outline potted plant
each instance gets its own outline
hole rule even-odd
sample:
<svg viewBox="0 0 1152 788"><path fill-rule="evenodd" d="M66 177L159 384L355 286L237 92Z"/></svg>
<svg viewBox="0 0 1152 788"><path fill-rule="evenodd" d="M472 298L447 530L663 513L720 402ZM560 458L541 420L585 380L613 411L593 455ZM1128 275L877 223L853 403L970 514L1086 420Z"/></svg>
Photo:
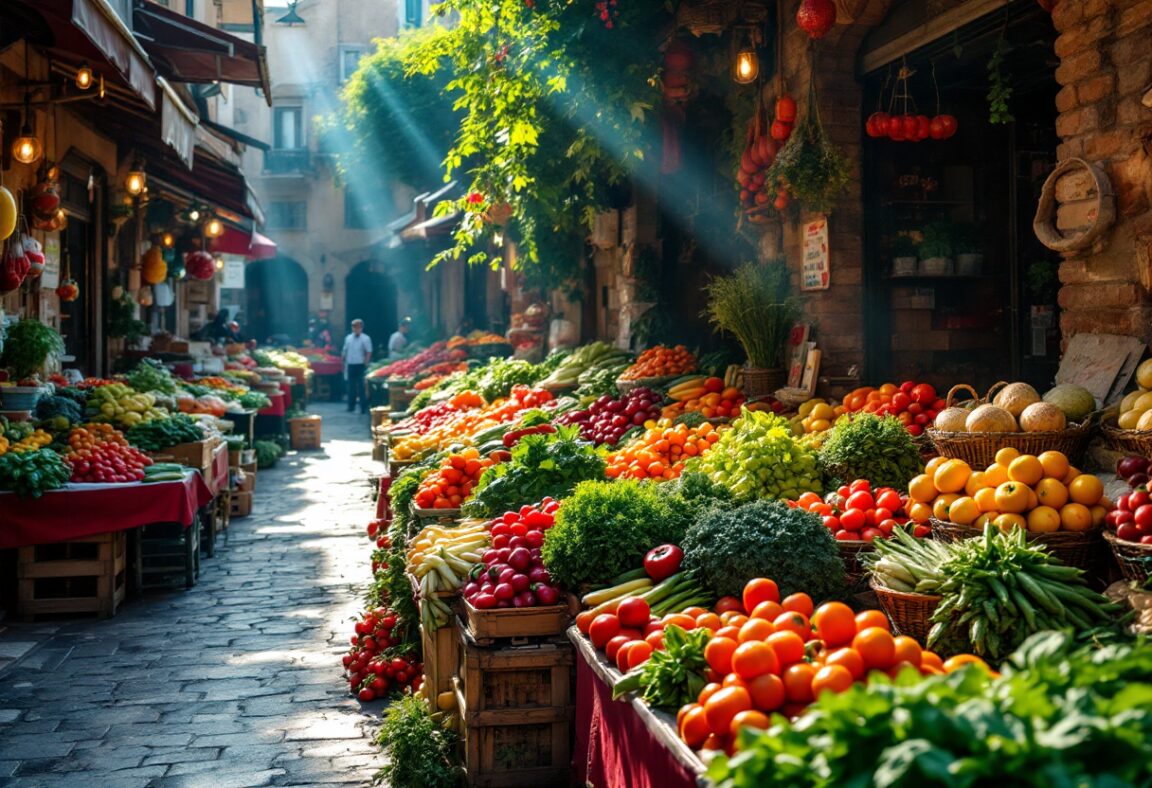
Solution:
<svg viewBox="0 0 1152 788"><path fill-rule="evenodd" d="M920 274L925 275L936 276L949 275L953 273L953 257L955 248L954 231L952 225L946 222L934 222L924 228L922 241L919 248L920 258Z"/></svg>
<svg viewBox="0 0 1152 788"><path fill-rule="evenodd" d="M956 268L957 275L968 276L978 276L981 272L983 261L983 246L978 229L974 225L966 224L957 228L955 236Z"/></svg>
<svg viewBox="0 0 1152 788"><path fill-rule="evenodd" d="M891 249L892 259L892 276L897 277L915 275L917 271L918 251L917 245L912 237L900 232L893 240Z"/></svg>
<svg viewBox="0 0 1152 788"><path fill-rule="evenodd" d="M6 410L32 410L41 393L40 381L33 376L38 374L51 354L63 355L64 345L61 335L50 327L34 319L23 319L8 329L5 343L0 358L0 367L6 368L17 385L0 388L0 397Z"/></svg>
<svg viewBox="0 0 1152 788"><path fill-rule="evenodd" d="M800 314L800 302L791 294L790 275L783 259L761 265L746 263L729 275L713 278L707 287L708 305L705 314L714 328L734 334L746 353L745 394L750 398L770 394L785 383L786 375L783 359L786 341L793 326Z"/></svg>

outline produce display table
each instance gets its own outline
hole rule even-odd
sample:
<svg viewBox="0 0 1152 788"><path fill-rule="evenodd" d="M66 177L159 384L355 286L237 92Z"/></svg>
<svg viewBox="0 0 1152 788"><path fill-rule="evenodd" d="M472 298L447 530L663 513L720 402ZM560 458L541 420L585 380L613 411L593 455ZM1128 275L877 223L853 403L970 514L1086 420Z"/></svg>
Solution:
<svg viewBox="0 0 1152 788"><path fill-rule="evenodd" d="M287 409L287 398L283 391L274 393L270 392L268 394L272 404L268 407L258 411L258 416L266 416L283 417Z"/></svg>
<svg viewBox="0 0 1152 788"><path fill-rule="evenodd" d="M342 361L319 361L313 360L311 363L311 368L315 376L341 376L343 373L343 366Z"/></svg>
<svg viewBox="0 0 1152 788"><path fill-rule="evenodd" d="M700 776L705 767L697 757L677 736L674 716L650 708L637 699L612 701L612 684L618 674L579 632L572 626L567 635L576 648L576 736L573 757L575 783L603 788L626 785L630 788L691 788L705 783Z"/></svg>
<svg viewBox="0 0 1152 788"><path fill-rule="evenodd" d="M181 481L151 483L101 484L70 484L60 490L48 492L38 499L25 499L10 493L0 493L0 549L67 541L100 534L132 529L151 523L178 523L186 528L195 521L197 510L211 501L215 496L199 472L190 469Z"/></svg>
<svg viewBox="0 0 1152 788"><path fill-rule="evenodd" d="M223 442L214 449L211 466L204 477L204 483L211 493L213 498L204 505L201 515L203 530L201 541L208 557L214 557L217 527L216 520L216 512L218 508L217 499L230 490L230 470L228 444Z"/></svg>
<svg viewBox="0 0 1152 788"><path fill-rule="evenodd" d="M280 382L280 391L283 396L283 404L286 411L292 407L293 400L292 389L292 383L288 382Z"/></svg>

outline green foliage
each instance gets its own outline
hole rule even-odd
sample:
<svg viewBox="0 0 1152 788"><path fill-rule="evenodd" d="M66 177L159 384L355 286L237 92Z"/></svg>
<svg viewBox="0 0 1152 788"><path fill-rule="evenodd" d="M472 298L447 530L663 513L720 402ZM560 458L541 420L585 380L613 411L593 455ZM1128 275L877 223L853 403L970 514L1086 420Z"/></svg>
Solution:
<svg viewBox="0 0 1152 788"><path fill-rule="evenodd" d="M18 382L39 372L50 354L62 355L65 349L62 337L55 330L35 319L25 318L9 328L0 358L0 367L9 369L14 379Z"/></svg>
<svg viewBox="0 0 1152 788"><path fill-rule="evenodd" d="M407 695L392 703L385 712L383 721L376 741L384 747L387 765L379 772L384 784L409 788L451 788L459 783L459 770L453 762L453 752L456 746L456 736L436 722L423 697L419 695Z"/></svg>
<svg viewBox="0 0 1152 788"><path fill-rule="evenodd" d="M919 247L919 254L921 259L942 258L951 258L955 252L956 244L956 230L950 222L932 222L925 226L922 240Z"/></svg>
<svg viewBox="0 0 1152 788"><path fill-rule="evenodd" d="M746 412L724 431L709 453L689 461L687 470L704 472L715 482L729 490L735 500L746 501L758 498L797 499L803 492L822 490L822 483L816 456L810 450L798 443L787 420L770 413L756 411Z"/></svg>
<svg viewBox="0 0 1152 788"><path fill-rule="evenodd" d="M204 434L197 421L182 412L167 419L157 419L135 425L128 429L125 435L130 444L144 451L154 452L182 443L203 440Z"/></svg>
<svg viewBox="0 0 1152 788"><path fill-rule="evenodd" d="M545 364L536 365L521 359L492 358L485 366L476 383L475 388L486 401L491 402L498 398L508 396L514 385L533 385L548 375L553 368Z"/></svg>
<svg viewBox="0 0 1152 788"><path fill-rule="evenodd" d="M39 498L44 492L62 487L71 477L71 468L58 453L50 449L40 449L35 451L23 452L9 452L0 456L0 489L14 492L21 497Z"/></svg>
<svg viewBox="0 0 1152 788"><path fill-rule="evenodd" d="M883 676L872 676L867 685L857 684L844 693L824 693L795 724L778 719L768 731L742 733L741 752L730 758L720 756L711 763L708 777L720 788L771 785L822 788L837 786L1058 786L1122 786L1147 784L1152 752L1152 651L1146 642L1099 649L1075 648L1069 635L1049 632L1033 636L1016 653L1000 678L991 678L978 668L923 678L909 670L893 683Z"/></svg>
<svg viewBox="0 0 1152 788"><path fill-rule="evenodd" d="M473 497L464 504L463 512L469 516L492 517L527 504L535 503L546 497L558 499L565 497L581 482L594 479L603 479L606 465L602 455L590 443L580 440L578 426L558 427L555 433L524 436L511 451L511 460L486 468L475 489Z"/></svg>
<svg viewBox="0 0 1152 788"><path fill-rule="evenodd" d="M706 314L715 329L733 334L744 348L749 364L764 368L780 368L787 338L792 326L800 314L800 302L791 295L790 276L785 259L764 264L745 263L730 275L715 277L707 287L708 302Z"/></svg>
<svg viewBox="0 0 1152 788"><path fill-rule="evenodd" d="M813 80L809 95L807 111L767 172L769 182L783 182L789 192L811 212L830 213L835 201L846 188L850 179L851 164L840 150L833 145L821 123L817 107Z"/></svg>
<svg viewBox="0 0 1152 788"><path fill-rule="evenodd" d="M851 418L838 421L829 433L819 452L819 459L824 471L830 478L829 486L834 487L860 479L867 479L875 487L891 487L904 491L912 478L923 471L924 466L917 446L903 425L894 417L881 417L871 414L858 414Z"/></svg>
<svg viewBox="0 0 1152 788"><path fill-rule="evenodd" d="M577 486L572 494L565 499L557 513L555 526L548 531L542 550L544 562L554 580L570 588L606 583L616 576L641 564L644 554L652 548L665 543L679 543L684 535L684 509L678 514L668 498L659 492L656 485L629 480L612 481L588 481Z"/></svg>
<svg viewBox="0 0 1152 788"><path fill-rule="evenodd" d="M109 305L106 331L108 336L114 338L123 338L129 346L135 345L139 339L148 334L148 326L142 321L135 318L135 305L131 296L128 292L124 291L119 298L110 298Z"/></svg>
<svg viewBox="0 0 1152 788"><path fill-rule="evenodd" d="M76 424L84 421L84 408L73 399L59 395L55 396L42 397L37 401L35 413L37 420L46 421L59 417L64 417L70 424Z"/></svg>
<svg viewBox="0 0 1152 788"><path fill-rule="evenodd" d="M665 630L664 649L653 652L651 656L640 668L624 677L614 688L613 697L617 697L624 691L637 691L647 704L653 707L673 710L696 701L707 682L704 675L708 667L705 657L705 648L713 635L703 627L688 632L676 625L670 625Z"/></svg>
<svg viewBox="0 0 1152 788"><path fill-rule="evenodd" d="M767 577L776 581L783 596L802 591L818 602L837 597L843 590L844 568L834 539L817 516L781 502L758 501L730 509L713 509L705 513L696 524L689 528L681 544L685 553L684 568L697 574L706 587L718 595L733 595L739 597L746 583L756 577Z"/></svg>
<svg viewBox="0 0 1152 788"><path fill-rule="evenodd" d="M275 466L279 459L285 452L282 446L276 441L256 440L253 446L256 455L257 465L259 469L267 469Z"/></svg>
<svg viewBox="0 0 1152 788"><path fill-rule="evenodd" d="M993 124L1006 125L1016 121L1009 105L1013 92L1010 75L1006 74L1004 68L1004 59L1007 49L1002 35L999 43L988 63L989 90L987 97L989 104L989 122Z"/></svg>
<svg viewBox="0 0 1152 788"><path fill-rule="evenodd" d="M177 388L175 381L169 371L164 367L162 363L153 359L143 359L127 377L127 384L137 392L159 392L167 394L174 394Z"/></svg>

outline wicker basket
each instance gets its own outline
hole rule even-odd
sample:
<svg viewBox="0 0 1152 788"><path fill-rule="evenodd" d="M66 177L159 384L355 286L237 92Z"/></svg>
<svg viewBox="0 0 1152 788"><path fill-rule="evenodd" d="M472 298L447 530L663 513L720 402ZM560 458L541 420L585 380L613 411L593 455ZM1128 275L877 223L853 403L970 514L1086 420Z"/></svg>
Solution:
<svg viewBox="0 0 1152 788"><path fill-rule="evenodd" d="M1027 532L1026 538L1030 543L1043 545L1051 555L1067 565L1087 570L1093 563L1096 551L1100 543L1101 528L1081 532L1061 531L1046 533ZM970 525L963 525L931 518L932 535L941 541L953 542L983 536L983 529Z"/></svg>
<svg viewBox="0 0 1152 788"><path fill-rule="evenodd" d="M867 541L843 541L837 540L837 544L841 558L845 566L846 580L850 587L856 586L867 572L860 559L862 555L874 552L874 547L872 543Z"/></svg>
<svg viewBox="0 0 1152 788"><path fill-rule="evenodd" d="M1091 437L1091 418L1080 424L1071 423L1065 430L1045 432L983 433L947 432L930 428L925 431L939 456L963 460L975 469L982 469L994 463L996 453L1003 448L1014 448L1023 454L1038 455L1046 451L1060 451L1074 464L1080 464ZM954 407L954 397L958 390L965 390L971 393L977 405L991 402L995 391L1007 383L1000 381L993 385L982 399L972 387L963 384L952 387L946 398L946 408Z"/></svg>
<svg viewBox="0 0 1152 788"><path fill-rule="evenodd" d="M1152 456L1152 431L1128 430L1119 428L1114 422L1105 422L1101 426L1105 441L1109 448L1119 452L1135 454L1142 456Z"/></svg>
<svg viewBox="0 0 1152 788"><path fill-rule="evenodd" d="M636 389L645 387L656 390L680 376L662 376L627 380L623 379L617 379L616 385L622 396Z"/></svg>
<svg viewBox="0 0 1152 788"><path fill-rule="evenodd" d="M915 638L921 645L925 644L932 625L931 618L942 598L940 596L900 592L881 586L873 580L869 585L876 595L880 605L888 616L897 632Z"/></svg>
<svg viewBox="0 0 1152 788"><path fill-rule="evenodd" d="M1152 545L1137 543L1119 539L1110 532L1106 532L1103 537L1108 543L1125 579L1131 580L1143 583L1152 575Z"/></svg>
<svg viewBox="0 0 1152 788"><path fill-rule="evenodd" d="M745 396L750 399L772 395L787 382L787 372L782 368L771 369L749 366L743 367L743 387Z"/></svg>

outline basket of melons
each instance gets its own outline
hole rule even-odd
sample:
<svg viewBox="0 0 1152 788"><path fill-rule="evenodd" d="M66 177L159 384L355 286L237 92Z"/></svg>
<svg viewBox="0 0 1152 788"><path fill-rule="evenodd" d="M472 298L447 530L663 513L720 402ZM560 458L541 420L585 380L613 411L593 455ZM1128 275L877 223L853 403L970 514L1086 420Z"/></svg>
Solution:
<svg viewBox="0 0 1152 788"><path fill-rule="evenodd" d="M1075 463L1080 462L1091 437L1092 419L1096 406L1093 396L1083 388L1069 384L1058 385L1042 396L1030 384L998 382L982 398L968 385L956 385L948 392L945 409L938 414L933 425L926 433L940 456L963 460L974 466L985 467L993 463L999 449L1012 448L1023 454L1038 455L1046 451L1059 451ZM971 395L966 401L957 398L964 390Z"/></svg>

